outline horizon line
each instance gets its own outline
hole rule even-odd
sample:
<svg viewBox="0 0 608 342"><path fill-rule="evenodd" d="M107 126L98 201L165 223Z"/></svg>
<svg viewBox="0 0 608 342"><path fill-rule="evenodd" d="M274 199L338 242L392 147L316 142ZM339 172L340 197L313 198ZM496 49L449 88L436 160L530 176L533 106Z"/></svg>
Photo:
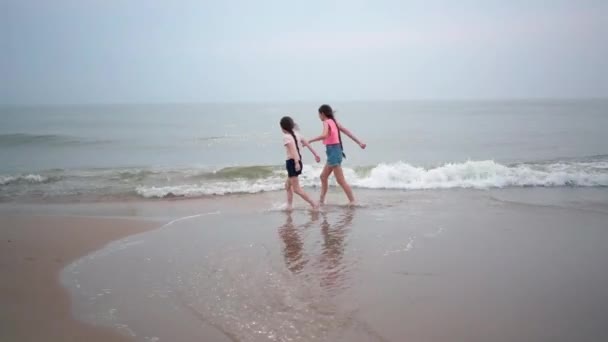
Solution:
<svg viewBox="0 0 608 342"><path fill-rule="evenodd" d="M270 104L275 103L279 104L298 103L326 103L327 101L319 100L307 100L300 99L296 100L227 100L205 101L157 101L159 102L129 101L87 102L41 103L0 103L0 107L41 107L46 106L50 107L73 106L109 106L132 105L204 105L202 104L215 105L244 104ZM338 99L330 101L332 103L367 103L392 102L396 103L415 102L515 102L538 101L604 101L608 100L608 96L568 97L550 97L540 96L538 97L485 97L475 98L471 97L449 98L418 98L396 99L380 99L342 100Z"/></svg>

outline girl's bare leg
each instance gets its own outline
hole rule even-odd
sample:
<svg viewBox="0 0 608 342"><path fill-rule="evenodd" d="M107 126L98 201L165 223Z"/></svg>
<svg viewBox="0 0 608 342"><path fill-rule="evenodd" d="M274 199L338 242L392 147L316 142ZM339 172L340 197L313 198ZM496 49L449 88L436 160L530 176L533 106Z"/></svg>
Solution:
<svg viewBox="0 0 608 342"><path fill-rule="evenodd" d="M304 190L300 186L298 177L291 177L289 180L291 184L291 187L296 194L297 194L303 199L310 204L312 208L316 210L318 207L317 205Z"/></svg>
<svg viewBox="0 0 608 342"><path fill-rule="evenodd" d="M328 190L328 181L329 177L333 171L333 167L328 166L330 165L325 165L325 166L320 176L321 182L321 192L320 196L319 205L323 205L325 204L325 200L326 194Z"/></svg>
<svg viewBox="0 0 608 342"><path fill-rule="evenodd" d="M349 205L354 205L355 203L355 199L352 190L350 186L346 181L341 166L337 166L335 167L334 168L334 174L338 183L342 188L348 198L349 202Z"/></svg>
<svg viewBox="0 0 608 342"><path fill-rule="evenodd" d="M293 188L292 186L289 178L288 177L285 183L285 189L287 193L287 210L292 210L293 206Z"/></svg>

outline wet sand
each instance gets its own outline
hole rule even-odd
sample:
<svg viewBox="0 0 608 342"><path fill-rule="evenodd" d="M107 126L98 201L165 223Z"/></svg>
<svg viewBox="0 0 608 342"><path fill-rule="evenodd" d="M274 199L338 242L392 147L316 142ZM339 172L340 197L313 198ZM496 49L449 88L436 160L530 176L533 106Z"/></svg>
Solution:
<svg viewBox="0 0 608 342"><path fill-rule="evenodd" d="M463 190L406 192L357 191L363 206L354 209L332 204L321 213L312 214L303 207L289 214L273 208L283 200L280 193L232 198L211 209L204 201L194 202L201 211L163 228L128 237L68 266L62 273L62 281L70 290L78 317L88 322L108 326L139 341L288 341L492 341L608 341L605 319L608 315L608 274L606 270L608 231L608 191L564 188L555 190L525 189L487 191ZM333 193L328 202L338 203L342 194Z"/></svg>
<svg viewBox="0 0 608 342"><path fill-rule="evenodd" d="M73 318L71 311L71 302L68 293L59 283L59 274L63 267L74 260L102 247L109 242L131 234L139 233L158 226L158 222L122 219L58 216L11 215L4 213L0 216L0 271L2 275L0 283L0 341L47 341L128 341L126 337L108 329L85 324Z"/></svg>
<svg viewBox="0 0 608 342"><path fill-rule="evenodd" d="M282 193L194 200L46 205L0 204L1 282L0 341L266 341L270 340L333 341L572 341L608 341L605 319L608 315L608 274L605 267L608 256L608 192L604 189L560 189L459 190L406 192L394 191L357 191L362 207L351 209L334 203L318 214L311 214L299 200L294 213L281 212ZM338 204L344 199L341 193L332 191L327 201Z"/></svg>

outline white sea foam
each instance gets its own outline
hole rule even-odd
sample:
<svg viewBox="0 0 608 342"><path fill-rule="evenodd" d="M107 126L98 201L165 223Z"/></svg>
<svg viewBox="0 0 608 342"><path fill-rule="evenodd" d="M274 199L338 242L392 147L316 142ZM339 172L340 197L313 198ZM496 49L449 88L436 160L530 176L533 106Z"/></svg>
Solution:
<svg viewBox="0 0 608 342"><path fill-rule="evenodd" d="M91 194L124 196L134 193L144 198L191 197L245 193L256 193L283 190L286 172L279 166L234 166L217 171L201 169L127 169L54 171L49 174L26 174L0 175L0 195L18 193L25 196L30 193L37 197L41 192L48 198L56 195L75 194ZM526 163L504 165L491 160L450 163L431 168L425 168L402 162L378 164L372 167L355 169L344 166L344 174L351 185L357 188L411 190L463 188L482 189L512 187L608 187L608 161L604 159L596 160ZM306 165L299 179L303 187L318 187L322 165ZM336 185L332 176L331 185Z"/></svg>
<svg viewBox="0 0 608 342"><path fill-rule="evenodd" d="M366 172L359 171L349 168L344 168L345 176L354 187L372 189L396 189L409 190L432 189L469 188L481 189L511 187L544 187L577 186L583 187L608 186L607 162L568 162L529 164L521 164L510 166L503 165L490 160L485 161L469 161L461 163L450 163L434 168L417 167L403 162L379 164ZM170 186L140 186L136 190L139 195L148 198L158 198L170 196L191 197L210 195L224 195L238 193L253 193L282 190L285 176L282 172L278 171L267 177L256 179L240 179L217 181L210 181L193 184L186 184ZM300 178L302 186L319 186L318 176L321 171L321 166L308 166Z"/></svg>
<svg viewBox="0 0 608 342"><path fill-rule="evenodd" d="M267 191L273 191L282 189L284 184L279 180L273 182L269 178L252 182L242 180L229 182L209 182L198 184L189 184L169 186L141 186L136 188L136 192L140 195L147 198L159 198L175 196L178 197L198 197L208 195L223 195L241 193L257 193Z"/></svg>
<svg viewBox="0 0 608 342"><path fill-rule="evenodd" d="M563 186L608 186L608 173L602 171L594 165L580 163L530 164L523 164L512 166L507 166L491 161L468 161L463 163L451 164L446 164L437 168L427 169L412 166L401 162L393 164L381 164L371 170L368 176L359 178L351 182L357 187L377 189L435 189L458 188L498 188L514 186L542 186L546 187Z"/></svg>
<svg viewBox="0 0 608 342"><path fill-rule="evenodd" d="M6 176L0 176L0 185L5 185L17 183L28 183L32 184L37 183L42 183L47 182L48 178L40 175L34 174L26 174L28 175Z"/></svg>

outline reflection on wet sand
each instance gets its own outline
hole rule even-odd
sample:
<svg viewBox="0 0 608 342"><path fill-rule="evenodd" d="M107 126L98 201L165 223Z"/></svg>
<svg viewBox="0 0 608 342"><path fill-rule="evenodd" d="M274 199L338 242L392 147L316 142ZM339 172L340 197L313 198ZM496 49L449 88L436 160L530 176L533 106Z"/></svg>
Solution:
<svg viewBox="0 0 608 342"><path fill-rule="evenodd" d="M344 264L344 253L347 246L346 239L352 226L355 210L347 207L340 215L336 223L330 223L329 214L325 212L311 212L309 219L305 224L300 225L294 224L292 211L286 214L286 223L279 228L279 235L283 243L283 255L286 267L295 274L301 273L308 264L314 267L310 272L319 274L321 287L327 290L346 288L344 281L349 270ZM305 251L305 243L302 235L312 227L319 227L321 238L320 251ZM317 225L320 217L322 217L321 223ZM311 263L311 258L318 261Z"/></svg>
<svg viewBox="0 0 608 342"><path fill-rule="evenodd" d="M358 317L359 309L354 299L349 297L348 291L353 285L348 281L355 264L345 253L348 248L348 236L352 228L356 209L346 207L344 210L318 213L311 213L308 221L300 225L294 223L293 213L287 213L285 223L279 229L279 235L283 243L282 252L286 268L293 274L299 276L292 286L297 287L317 289L321 292L312 291L307 298L307 312L312 314L315 328L305 333L321 333L314 338L307 336L311 340L331 341L336 340L353 340L344 335L348 333L358 337L357 341L386 341L382 335L373 329L369 324ZM320 239L306 239L311 233ZM307 241L316 240L308 245ZM299 313L294 313L293 317L297 317Z"/></svg>
<svg viewBox="0 0 608 342"><path fill-rule="evenodd" d="M279 234L284 244L283 249L283 254L286 266L290 271L297 274L301 271L308 262L308 260L304 257L303 252L304 243L299 232L299 228L294 225L293 220L292 212L288 212L286 216L286 221L284 225L279 228ZM312 213L310 221L302 227L307 227L318 220L318 213Z"/></svg>
<svg viewBox="0 0 608 342"><path fill-rule="evenodd" d="M349 269L344 263L344 253L347 246L346 238L351 228L355 210L351 208L347 208L342 214L338 222L332 225L328 222L326 213L323 214L323 221L321 224L321 232L323 239L322 249L320 263L323 269L321 281L321 286L328 290L336 290L348 288L344 283L347 278Z"/></svg>

